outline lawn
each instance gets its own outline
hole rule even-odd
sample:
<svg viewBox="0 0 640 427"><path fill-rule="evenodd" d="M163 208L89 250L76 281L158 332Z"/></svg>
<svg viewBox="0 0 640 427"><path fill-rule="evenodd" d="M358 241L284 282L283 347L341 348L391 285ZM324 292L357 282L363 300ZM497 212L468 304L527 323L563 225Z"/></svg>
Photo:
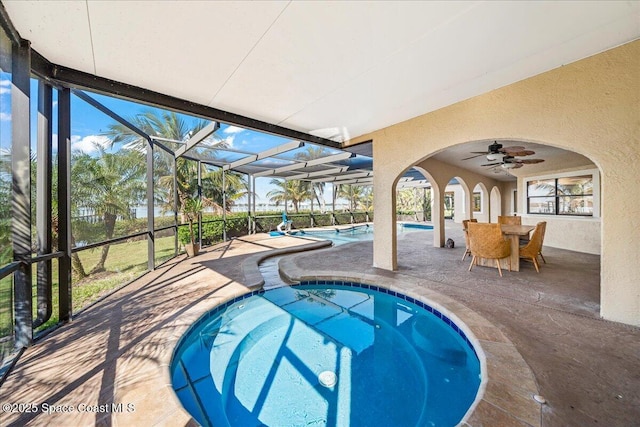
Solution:
<svg viewBox="0 0 640 427"><path fill-rule="evenodd" d="M77 313L102 297L138 277L147 270L147 261L148 257L147 240L132 241L111 245L105 267L106 271L78 280L74 277L72 283L72 313ZM12 316L12 280L11 275L0 281L0 340L10 334L13 327ZM52 264L52 316L48 321L35 330L35 332L44 330L56 324L59 318L58 261L53 259ZM155 264L158 265L175 255L174 240L173 236L156 237L155 244ZM100 256L100 248L84 250L78 253L86 271L90 270L97 262ZM34 320L37 315L37 264L33 264L33 294Z"/></svg>

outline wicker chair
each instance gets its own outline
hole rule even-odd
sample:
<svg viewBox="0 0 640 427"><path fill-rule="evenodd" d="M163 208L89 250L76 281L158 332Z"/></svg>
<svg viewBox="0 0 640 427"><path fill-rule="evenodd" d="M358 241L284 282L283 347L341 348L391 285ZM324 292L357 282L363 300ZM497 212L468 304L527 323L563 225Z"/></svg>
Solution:
<svg viewBox="0 0 640 427"><path fill-rule="evenodd" d="M468 223L468 231L471 253L473 257L469 269L470 272L474 264L477 265L477 258L495 259L500 277L502 277L502 272L500 264L500 259L509 258L509 271L511 271L511 261L510 257L511 253L510 245L509 241L505 240L501 232L500 224Z"/></svg>
<svg viewBox="0 0 640 427"><path fill-rule="evenodd" d="M546 222L539 222L536 226L532 233L531 238L528 244L520 248L519 253L520 258L524 258L533 261L536 270L539 274L539 264L537 259L538 255L541 255L541 251L545 229L546 227Z"/></svg>
<svg viewBox="0 0 640 427"><path fill-rule="evenodd" d="M465 242L466 248L462 258L463 261L465 259L467 255L471 255L469 240L468 234L467 231L468 223L471 222L477 222L477 219L467 219L469 220L464 220L462 221L465 238Z"/></svg>
<svg viewBox="0 0 640 427"><path fill-rule="evenodd" d="M498 216L498 224L500 224L521 225L521 216Z"/></svg>
<svg viewBox="0 0 640 427"><path fill-rule="evenodd" d="M540 250L538 254L542 259L545 264L546 264L546 261L542 253L542 248L544 240L546 229L546 221L545 223L544 221L537 224L541 226L541 237L542 235L540 246Z"/></svg>

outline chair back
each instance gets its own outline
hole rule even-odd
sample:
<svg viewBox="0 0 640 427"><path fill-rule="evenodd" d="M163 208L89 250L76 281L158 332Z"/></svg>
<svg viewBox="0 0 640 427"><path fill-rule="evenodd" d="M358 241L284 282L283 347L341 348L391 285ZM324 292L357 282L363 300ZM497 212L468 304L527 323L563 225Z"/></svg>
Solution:
<svg viewBox="0 0 640 427"><path fill-rule="evenodd" d="M498 224L520 225L522 224L521 221L522 216L498 216Z"/></svg>
<svg viewBox="0 0 640 427"><path fill-rule="evenodd" d="M538 222L535 228L532 233L528 244L520 249L520 254L525 257L535 257L541 250L546 229L546 221L541 221L543 222Z"/></svg>
<svg viewBox="0 0 640 427"><path fill-rule="evenodd" d="M546 221L541 221L543 222L539 222L537 226L540 225L541 227L541 246L543 245L546 229Z"/></svg>
<svg viewBox="0 0 640 427"><path fill-rule="evenodd" d="M469 222L473 222L477 223L477 219L466 219L462 221L465 238L466 249L468 249L470 248L469 243L469 239L467 230L468 228L468 224Z"/></svg>
<svg viewBox="0 0 640 427"><path fill-rule="evenodd" d="M510 243L504 239L499 223L471 223L470 221L467 225L471 253L475 256L483 258L498 259L504 258L510 256Z"/></svg>

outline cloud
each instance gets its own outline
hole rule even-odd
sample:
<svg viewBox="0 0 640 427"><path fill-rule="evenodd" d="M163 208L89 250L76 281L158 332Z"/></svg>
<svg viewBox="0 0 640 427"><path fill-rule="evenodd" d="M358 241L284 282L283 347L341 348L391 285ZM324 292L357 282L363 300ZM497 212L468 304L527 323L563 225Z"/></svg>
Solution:
<svg viewBox="0 0 640 427"><path fill-rule="evenodd" d="M229 126L223 130L223 133L230 134L235 134L246 131L246 129L234 126Z"/></svg>
<svg viewBox="0 0 640 427"><path fill-rule="evenodd" d="M11 81L6 79L2 79L4 80L0 80L0 95L9 94L11 91Z"/></svg>
<svg viewBox="0 0 640 427"><path fill-rule="evenodd" d="M235 138L235 134L233 134L223 137L225 138L220 138L220 136L214 135L208 137L208 138L204 139L202 145L210 147L215 147L222 144L226 144L226 146L230 148L233 147L233 143Z"/></svg>
<svg viewBox="0 0 640 427"><path fill-rule="evenodd" d="M71 149L74 151L80 151L86 154L90 154L97 151L99 147L106 148L111 144L111 140L105 136L99 135L90 135L83 137L74 134L71 138Z"/></svg>
<svg viewBox="0 0 640 427"><path fill-rule="evenodd" d="M230 135L226 137L225 137L223 141L226 145L228 148L233 148L234 145L235 135Z"/></svg>
<svg viewBox="0 0 640 427"><path fill-rule="evenodd" d="M0 121L10 121L12 116L10 115L12 114L8 113L0 112Z"/></svg>

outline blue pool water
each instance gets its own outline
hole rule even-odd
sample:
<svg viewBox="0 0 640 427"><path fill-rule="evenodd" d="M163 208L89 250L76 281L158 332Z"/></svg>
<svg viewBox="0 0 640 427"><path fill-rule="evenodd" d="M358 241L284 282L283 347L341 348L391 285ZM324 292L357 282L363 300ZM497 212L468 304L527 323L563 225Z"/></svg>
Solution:
<svg viewBox="0 0 640 427"><path fill-rule="evenodd" d="M336 282L322 282L321 286L305 284L251 293L216 308L193 325L176 348L170 368L173 388L187 411L203 426L214 426L453 426L460 421L474 400L480 384L480 365L475 351L464 333L446 316L418 301L374 286Z"/></svg>
<svg viewBox="0 0 640 427"><path fill-rule="evenodd" d="M324 230L320 229L312 230L305 230L293 231L296 235L323 239L332 240L335 245L339 245L352 242L365 241L373 241L374 231L373 226L367 225L357 225L352 227L340 229L329 228ZM412 232L433 229L433 225L413 223L399 223L397 229L397 233ZM273 234L276 236L281 234Z"/></svg>

